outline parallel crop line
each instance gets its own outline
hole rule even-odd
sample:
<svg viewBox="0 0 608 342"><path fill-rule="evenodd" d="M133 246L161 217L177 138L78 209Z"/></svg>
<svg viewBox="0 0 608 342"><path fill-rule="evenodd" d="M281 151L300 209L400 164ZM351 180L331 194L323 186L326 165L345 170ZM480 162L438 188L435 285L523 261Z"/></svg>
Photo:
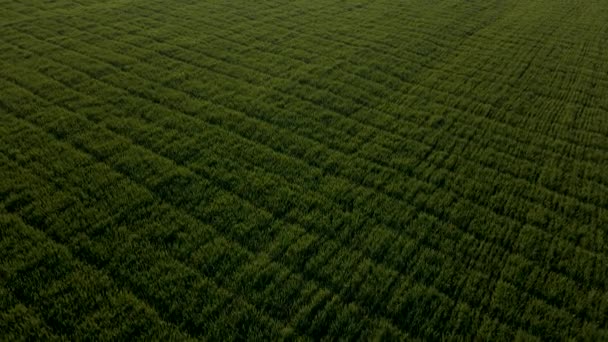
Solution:
<svg viewBox="0 0 608 342"><path fill-rule="evenodd" d="M140 97L139 98L143 100L145 98ZM128 91L131 95L131 92L127 90L127 93ZM170 88L168 89L172 89L174 88ZM148 100L150 99L145 99ZM185 114L184 112L183 114ZM230 132L229 130L228 132ZM298 160L300 160L299 158Z"/></svg>
<svg viewBox="0 0 608 342"><path fill-rule="evenodd" d="M100 268L96 268L100 265L95 265L85 260L79 260L102 273L108 275L114 283L123 285L123 288L133 289L133 285L115 279L113 274ZM212 283L218 289L230 294L234 297L242 299L247 304L247 300L243 297L228 289L219 285L216 281L202 274L195 272L197 274L202 278ZM36 129L41 129L31 122L18 116L9 109L8 113L16 120L25 122L27 126L33 127ZM128 292L154 311L158 317L167 316L159 313L156 306L140 298L137 298L132 292ZM33 178L42 180L40 176L33 173L33 171L29 165L18 165ZM52 184L53 190L58 191L59 187L66 185L61 181L57 181L53 179L45 179L46 182ZM171 259L182 265L187 269L192 269L192 268L175 257ZM53 237L54 242L62 246L67 250L71 249ZM69 209L73 205L73 201L68 207L61 208L59 212L63 212ZM22 220L26 221L28 219L19 214L13 213L14 215L18 215ZM87 161L92 165L95 161L92 158ZM13 163L18 164L18 160L9 160ZM47 236L48 234L41 229L37 229ZM4 104L0 101L0 108L4 108ZM166 323L175 326L177 322ZM102 163L99 163L110 169L112 168ZM156 202L148 203L147 205L154 204ZM217 236L222 236L219 232ZM255 305L251 305L252 307L256 307ZM50 137L52 135L47 133Z"/></svg>
<svg viewBox="0 0 608 342"><path fill-rule="evenodd" d="M110 278L113 284L117 285L121 282L116 281L114 275L104 270L99 268L95 265L72 254L70 248L69 248L54 236L50 236L44 229L36 228L31 227L40 232L51 241L65 249L70 252L70 256L76 261L88 266L94 271L107 276ZM132 292L129 290L128 294L135 298L153 311L160 321L170 326L174 327L175 330L181 332L180 330L174 322L165 321L155 307L148 302L138 297ZM22 220L25 224L26 222L21 215L14 213L9 213ZM50 182L53 183L53 190L57 191L57 183L52 181ZM27 173L32 177L39 178L36 176L28 169ZM11 162L16 163L18 162L10 160ZM4 105L1 103L0 101L0 105ZM20 166L23 168L23 165ZM12 115L12 113L8 112Z"/></svg>
<svg viewBox="0 0 608 342"><path fill-rule="evenodd" d="M452 298L443 292L431 286L421 285L426 288L433 289L444 296L449 299L453 302L452 309L455 308L459 301ZM84 154L91 155L87 151L70 143L69 141L64 143L73 147L78 150L81 150ZM255 205L247 200L243 199L238 195L226 190L225 191L231 193L242 200L244 202L249 204L253 207L261 209ZM148 151L153 154L158 156L164 159L168 159L155 153L140 145L137 145L141 148ZM408 279L412 279L411 278L404 275L402 276L407 278L404 280L409 283L417 283L414 281ZM392 317L382 316L378 316L381 318L389 319L391 322L396 323ZM138 184L143 187L148 189L152 194L154 191L139 183L133 181L133 183ZM346 247L344 242L340 241L340 245L344 246L348 250L352 250L352 247ZM494 318L496 318L489 314L489 310L487 307L484 314ZM282 265L288 269L292 269L290 267L278 261L275 262ZM207 224L196 217L192 217L203 224ZM338 285L334 285L334 290L329 292L333 294ZM112 167L115 171L124 175L120 170L117 170ZM391 268L385 267L396 272L400 274L400 272ZM299 274L305 279L309 278L302 274ZM560 308L556 307L554 309L561 310L565 310ZM511 326L509 323L501 322L509 326ZM281 219L277 217L276 221L281 221ZM233 242L237 244L240 244L237 240ZM190 170L193 174L200 175ZM291 270L296 274L299 272ZM54 135L50 132L48 132L49 135ZM87 118L83 120L89 121ZM132 143L134 146L138 144ZM95 159L102 163L104 163L97 159ZM249 250L245 246L244 249ZM530 296L534 296L534 294L530 294ZM552 305L547 303L547 305L552 306ZM77 116L79 114L73 113ZM213 182L215 180L209 179ZM126 174L125 176L130 179ZM130 139L124 138L130 141ZM175 207L172 205L171 203L171 207ZM67 110L71 112L68 108ZM375 262L373 263L377 266ZM39 128L43 130L45 129ZM275 216L271 214L273 217ZM323 288L327 290L327 288ZM18 85L21 87L23 86ZM26 88L23 89L27 90ZM97 157L92 157L95 158ZM370 260L372 259L367 259Z"/></svg>
<svg viewBox="0 0 608 342"><path fill-rule="evenodd" d="M563 271L555 269L556 272L564 275L568 277L569 279L568 275L564 274ZM442 217L444 222L450 223L448 222L450 221L445 221L445 216L440 213L438 217ZM580 248L584 250L595 256L597 254L583 248ZM497 213L496 214L498 215L504 217L502 218L507 218L507 220L513 220L501 214ZM400 201L400 199L395 197L392 195L386 194L398 201ZM425 181L420 181L427 184L431 184L434 188L435 187L434 185ZM509 247L505 245L504 247L509 251ZM370 189L371 191L375 191L375 189L371 188ZM132 93L128 90L125 90L129 93ZM189 116L191 116L184 113L181 113ZM485 208L488 210L493 210L491 209ZM144 98L139 97L143 100ZM419 179L413 178L417 180ZM602 255L604 254L600 254L598 255ZM245 138L245 139L249 140L246 138ZM581 247L576 247L579 248Z"/></svg>
<svg viewBox="0 0 608 342"><path fill-rule="evenodd" d="M461 116L459 115L455 115L456 118L458 118ZM514 158L519 158L516 156L514 156ZM526 142L527 145L529 142ZM525 160L529 160L531 159L527 159ZM486 119L487 121L487 118L483 118ZM507 153L508 155L508 152L504 152ZM123 44L125 43L123 42L122 42ZM446 107L449 108L451 107ZM553 190L548 190L551 191Z"/></svg>
<svg viewBox="0 0 608 342"><path fill-rule="evenodd" d="M84 148L75 145L68 141L65 141L53 135L53 133L46 130L28 119L26 119L15 116L16 119L26 121L31 125L51 136L60 143L70 146L75 150L88 156L97 162L106 166L112 169L116 172L122 175L132 183L146 189L158 199L160 203L165 204L202 224L209 226L209 224L202 221L198 217L192 216L172 203L165 202L159 199L157 195L153 190L142 184L131 179L130 177L119 170L99 159ZM274 262L281 265L295 275L299 275L301 278L306 280L315 284L316 281L315 279L311 279L304 274L294 270L289 266L275 259ZM240 242L231 237L229 241L241 247L253 255L267 255L262 252L256 253L246 247ZM143 146L133 143L130 139L123 137L133 145L143 149L162 159L171 160L149 150ZM339 298L339 296L336 291L337 287L335 284L332 289L322 286L321 283L316 283L319 284L319 288L323 289ZM241 198L236 194L229 192L239 198L244 202L259 210L265 210L255 206L253 203ZM373 315L378 319L384 318L390 320L394 325L393 319L385 316ZM21 88L30 92L31 91L16 83L14 84L17 85ZM76 116L81 117L81 116L65 108ZM188 170L194 174L200 176L199 174L189 169ZM216 230L215 230L219 236L225 236ZM351 303L355 304L355 301L349 302L344 301L346 304ZM85 118L83 119L95 125L97 125ZM283 221L279 218L275 218L275 221ZM221 189L223 188L219 185L214 185ZM119 136L117 133L112 132L112 134ZM269 214L275 217L270 212ZM214 182L211 178L210 181ZM437 292L441 293L438 289ZM444 294L448 298L450 297ZM37 96L34 92L33 94ZM230 191L224 190L226 192ZM356 304L354 305L361 306Z"/></svg>
<svg viewBox="0 0 608 342"><path fill-rule="evenodd" d="M424 286L424 287L435 290L441 294L443 294L446 298L450 299L453 303L452 309L455 308L458 303L458 300L453 299L449 296L435 288L431 286L422 285ZM80 150L81 152L91 156L86 150L76 146L71 143L66 141L64 143L71 146L77 150ZM153 154L158 156L161 158L168 159L164 157L159 155L155 153L142 146L135 143L132 143L132 145L135 145L148 151ZM404 275L405 279L404 281L408 283L416 283L411 280L411 278ZM151 193L155 193L152 190L143 185L131 180L134 184L138 184L143 187L148 189ZM378 317L388 319L394 323L394 319L390 317L384 316L380 316ZM248 203L257 208L254 204L244 199L240 199L244 202ZM108 165L110 167L116 171L117 172L122 174L129 179L130 179L128 176ZM282 265L288 269L292 269L290 267L283 264L279 262L275 261L276 262ZM206 224L196 217L191 217L193 218L200 222L204 224ZM333 285L334 290L328 292L333 293L337 287L337 285ZM307 277L302 274L300 274L302 278L306 279L309 277ZM104 164L106 164L98 159L95 159L100 163ZM343 246L346 246L344 242L339 243ZM345 248L348 250L352 250L352 248L348 247ZM329 289L325 287L321 287L322 289L329 290ZM54 135L50 132L46 132L50 135L52 136ZM234 243L239 244L239 242L233 240ZM245 247L243 247L244 249L248 250L252 253L250 250ZM281 221L281 219L277 217L277 221ZM391 270L395 270L391 268L385 267ZM297 272L292 270L295 274L298 274ZM178 208L175 209L179 210L183 212L183 211ZM352 303L357 302L355 299ZM45 130L40 127L37 128L40 129ZM174 207L172 203L170 207ZM396 284L394 282L393 289ZM489 312L484 314L489 315ZM34 125L31 121L30 124ZM57 139L55 136L55 139L59 140L61 139ZM192 169L193 174L198 174L193 172ZM560 309L556 307L556 309L560 310ZM124 139L131 140L127 138L126 138ZM508 326L509 324L504 323ZM28 121L29 123L29 120L25 120ZM333 294L336 296L338 295Z"/></svg>
<svg viewBox="0 0 608 342"><path fill-rule="evenodd" d="M332 40L330 37L322 36L314 36L334 43L345 44L349 44L344 42ZM401 81L412 86L422 86L402 78L400 78ZM588 134L590 133L597 136L601 137L600 133L587 131L583 130L583 133ZM184 12L185 16L183 17L174 17L179 19L179 22L184 22L184 17L191 13ZM246 31L231 31L240 35L247 35ZM305 35L313 35L311 34L307 34L303 32L287 28L288 29L299 33ZM170 26L171 25L157 19L158 22L164 26L166 25ZM188 30L188 28L177 25L173 25L180 28L180 30ZM255 40L260 41L258 37L252 36L247 36L251 39ZM364 48L368 49L367 46L352 45L358 48ZM542 131L537 131L536 134L546 134L546 132ZM579 146L580 146L580 142L568 142ZM440 92L438 90L430 88L427 90ZM196 24L206 24L203 22L195 21ZM462 95L456 95L459 97L467 96L467 93ZM163 14L163 17L172 16L169 14ZM147 8L139 7L139 9L144 10L149 9ZM312 54L316 54L317 53L310 51L306 51ZM528 117L521 114L516 114L522 117ZM375 52L382 53L382 50L374 51ZM223 21L229 26L230 22ZM467 97L468 100L474 100L471 98ZM563 126L566 128L570 129L570 127ZM217 34L213 33L211 34L217 36ZM424 55L419 55L420 57L424 57ZM554 137L553 138L559 139L561 138ZM514 128L519 129L519 128L513 126ZM592 149L594 147L588 146ZM231 30L228 27L227 30ZM273 26L277 26L276 24ZM411 60L407 62L411 62Z"/></svg>
<svg viewBox="0 0 608 342"><path fill-rule="evenodd" d="M139 187L144 189L155 197L156 203L168 205L173 210L210 228L216 236L224 237L225 235L213 227L172 204L160 199L158 195L146 186L139 183L133 180L127 175L101 160L93 154L89 153L86 149L77 146L67 141L58 138L51 132L28 119L18 116L14 113L10 114L17 120L24 121L29 125L51 137L58 143L69 147L75 151L87 156L91 160L108 168L119 174L131 183ZM215 284L217 288L232 294L236 297L250 304L243 294L239 294L227 288L221 286L214 280L201 274L198 270L194 269L201 278L206 279ZM266 256L264 252L256 253L245 247L237 241L226 239L236 245L241 247L253 257L260 256ZM168 253L173 260L187 268L192 269L191 267L173 255L173 253ZM251 306L259 310L256 305ZM288 323L282 322L285 327ZM127 138L123 138L127 141L131 141ZM139 145L133 144L132 145L140 147ZM304 275L299 275L304 279ZM336 296L333 292L328 291ZM25 87L21 89L27 90ZM0 105L5 106L1 102Z"/></svg>
<svg viewBox="0 0 608 342"><path fill-rule="evenodd" d="M173 88L168 88L183 93L192 97L196 98L196 96ZM376 161L372 161L364 157L359 157L361 158L369 161L373 163L373 164L377 164L381 165L383 164L380 164ZM492 211L501 216L506 218L513 219L508 217L501 213L497 212L493 209ZM385 167L394 171L398 172L401 171L394 168L389 166L385 166ZM237 109L231 108L226 107L220 104L217 105L222 106L222 107L238 111ZM92 58L98 60L102 62L103 63L108 63L98 58ZM551 192L557 192L546 188L544 188L546 191ZM513 220L515 220L523 224L523 222L516 218ZM559 216L561 216L561 214L555 212L551 210L551 211ZM477 199L476 198L473 202L479 204ZM495 171L494 169L484 166L490 170ZM79 51L71 50L79 54L81 54ZM584 204L592 205L592 206L597 208L597 206L590 204L586 203ZM528 180L522 179L523 180L530 184ZM226 75L229 77L234 78L234 77L230 75ZM272 124L271 122L265 121L266 122L270 124ZM595 253L591 251L586 249L588 251L592 253ZM91 58L93 57L90 57L85 55L86 57ZM449 171L450 175L453 172ZM569 196L561 194L564 196L569 197ZM187 64L189 63L185 62L183 63ZM177 110L179 110L176 108L172 108ZM479 179L475 181L479 182ZM549 234L553 235L553 232ZM585 249L585 248L578 246L581 248ZM446 170L442 168L441 168L439 169ZM474 163L476 162L472 161L470 161ZM144 62L142 61L142 63L146 63ZM206 100L210 102L212 101ZM466 159L468 158L464 158L462 159ZM195 65L192 66L196 67ZM575 199L576 201L576 198L572 198ZM471 200L470 197L469 200ZM483 183L486 184L488 183ZM538 202L533 202L536 203Z"/></svg>
<svg viewBox="0 0 608 342"><path fill-rule="evenodd" d="M458 301L452 298L446 294L440 291L440 293L443 293L448 298L452 299L455 303L455 305ZM443 221L444 220L440 217L434 216L434 214L430 214L431 216L436 217L439 221ZM250 204L255 207L257 207L252 203L244 199L241 199L244 201ZM567 309L556 307L555 306L556 309L561 310L565 310ZM567 275L563 275L565 276L569 279L577 283L579 283L572 279L570 279ZM232 193L235 195L240 198L241 198L238 194ZM531 263L536 264L534 261L530 261ZM142 147L147 150L149 150L148 149L142 146L140 147ZM344 243L340 243L344 246L346 245ZM193 172L194 174L198 174L199 173ZM211 180L215 182L215 180L211 179L209 180ZM225 189L226 191L230 192L229 190ZM71 111L67 108L64 109ZM401 273L399 271L395 270L396 271L399 273ZM546 304L552 306L554 305L548 304ZM478 238L476 235L475 238ZM508 250L508 248L504 249L507 250ZM531 296L534 296L532 293ZM150 151L150 152L154 153L151 151ZM221 189L221 184L220 187ZM478 240L481 241L483 240Z"/></svg>
<svg viewBox="0 0 608 342"><path fill-rule="evenodd" d="M566 195L550 189L542 187L544 188L542 189L547 189L545 190L551 193L556 193L560 195L566 196L567 197L571 197L568 195ZM583 203L590 205L594 207L598 207L595 205L590 203L584 202ZM534 187L535 186L528 181L527 182L530 186ZM575 199L578 201L576 202L580 201L580 199L575 197ZM516 178L520 179L519 177ZM507 173L511 174L508 172L507 172ZM231 75L230 77L232 77ZM173 89L172 87L171 89ZM477 163L479 163L478 161ZM490 167L489 169L491 169Z"/></svg>
<svg viewBox="0 0 608 342"><path fill-rule="evenodd" d="M542 188L551 193L555 193L562 196L570 197L574 199L578 202L582 202L582 203L590 205L597 208L597 205L593 203L587 202L582 198L576 194L566 194L555 190L549 189L543 186ZM253 70L260 73L265 74L264 72L259 70L239 65L235 65L220 59L219 60L214 57L208 55L209 57L225 63L229 65L240 67L247 69ZM178 60L186 64L196 67L201 68L200 66L191 64L191 63L182 59L178 59L165 54L158 52L162 55L166 57L174 60ZM527 181L531 186L536 186L531 183L526 179L512 173L508 171L502 171L509 174L518 179L523 179ZM519 159L519 157L503 151L506 155L509 155L516 159ZM339 96L341 95L331 91L331 89L322 89L328 91L333 94ZM297 97L302 100L309 102L314 105L320 105L304 99ZM321 105L321 107L329 110L337 114L337 112ZM388 115L392 115L379 109L373 109L384 113ZM275 90L280 92L286 95L290 95L282 92L278 89L274 88ZM133 45L132 44L125 43L121 41L117 41L123 44ZM219 73L213 69L208 71ZM532 162L533 160L525 158L525 160ZM404 136L398 136L402 139L406 139ZM455 115L452 117L459 117L462 115ZM146 49L139 46L135 45L136 46L141 49ZM367 106L363 104L366 108L372 108ZM385 131L385 129L379 128L378 129ZM235 77L231 75L227 75L230 77ZM411 121L409 121L415 123L417 122ZM226 74L221 73L225 76ZM238 79L242 82L243 80ZM96 33L91 33L96 35ZM456 97L453 93L452 95ZM394 132L386 131L392 133ZM376 126L372 126L376 128ZM281 77L276 77L279 78ZM593 180L588 180L591 181Z"/></svg>

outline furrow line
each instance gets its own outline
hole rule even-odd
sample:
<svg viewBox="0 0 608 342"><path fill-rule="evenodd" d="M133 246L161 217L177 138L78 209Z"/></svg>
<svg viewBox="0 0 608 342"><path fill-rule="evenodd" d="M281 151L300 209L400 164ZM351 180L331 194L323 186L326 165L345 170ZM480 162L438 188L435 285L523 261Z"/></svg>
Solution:
<svg viewBox="0 0 608 342"><path fill-rule="evenodd" d="M440 212L441 217L444 217L445 220L445 214L441 214ZM589 251L587 252L592 253L590 254L594 255L594 253ZM398 198L394 198L394 199L399 200ZM560 273L563 271L557 271ZM389 196L392 197L394 196ZM184 112L183 114L185 114ZM373 189L372 190L373 192Z"/></svg>
<svg viewBox="0 0 608 342"><path fill-rule="evenodd" d="M450 298L449 295L448 298ZM238 194L237 196L239 196ZM236 195L236 194L235 193L235 195ZM431 213L431 215L432 215L432 214ZM556 306L556 308L557 308L557 307Z"/></svg>

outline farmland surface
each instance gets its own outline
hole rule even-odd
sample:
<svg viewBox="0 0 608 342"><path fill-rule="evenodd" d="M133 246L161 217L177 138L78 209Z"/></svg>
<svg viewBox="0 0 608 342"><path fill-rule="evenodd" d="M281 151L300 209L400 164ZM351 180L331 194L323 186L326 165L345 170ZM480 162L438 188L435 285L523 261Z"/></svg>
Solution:
<svg viewBox="0 0 608 342"><path fill-rule="evenodd" d="M608 340L608 1L591 0L342 0L249 1L185 0L0 0L0 340L16 341L29 338L47 340L277 340L282 339L409 340Z"/></svg>

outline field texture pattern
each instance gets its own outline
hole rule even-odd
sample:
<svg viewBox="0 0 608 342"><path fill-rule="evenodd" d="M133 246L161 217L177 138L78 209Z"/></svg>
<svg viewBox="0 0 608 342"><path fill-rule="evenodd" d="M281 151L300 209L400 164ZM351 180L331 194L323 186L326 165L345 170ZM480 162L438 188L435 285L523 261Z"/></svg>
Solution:
<svg viewBox="0 0 608 342"><path fill-rule="evenodd" d="M0 0L0 340L42 339L91 340L275 340L284 339L409 340L608 340L608 1L591 0L343 0L249 1L183 0Z"/></svg>

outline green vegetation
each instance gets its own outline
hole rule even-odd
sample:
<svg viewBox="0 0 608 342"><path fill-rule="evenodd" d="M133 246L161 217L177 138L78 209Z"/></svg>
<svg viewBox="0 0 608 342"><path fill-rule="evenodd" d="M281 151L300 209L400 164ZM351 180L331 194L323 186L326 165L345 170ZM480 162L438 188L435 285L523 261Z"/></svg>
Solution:
<svg viewBox="0 0 608 342"><path fill-rule="evenodd" d="M54 339L129 340L343 339L376 340L608 340L608 1L441 0L250 1L136 0L2 0L0 15L0 340Z"/></svg>

